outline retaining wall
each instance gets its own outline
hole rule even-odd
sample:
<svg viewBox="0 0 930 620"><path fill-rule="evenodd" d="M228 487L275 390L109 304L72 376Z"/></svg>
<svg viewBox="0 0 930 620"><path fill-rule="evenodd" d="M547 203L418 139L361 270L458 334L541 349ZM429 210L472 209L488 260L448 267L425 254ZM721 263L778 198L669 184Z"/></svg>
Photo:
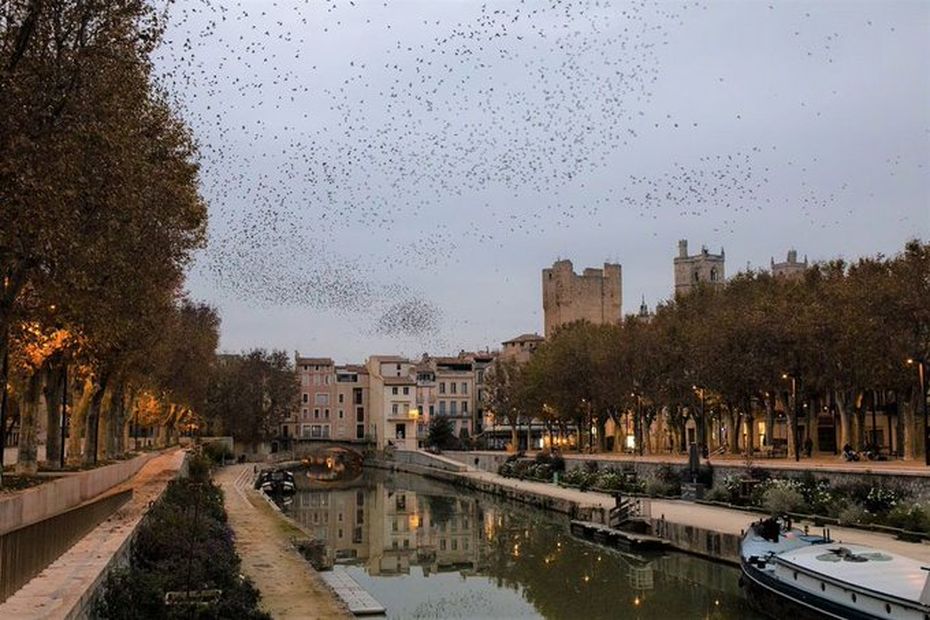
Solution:
<svg viewBox="0 0 930 620"><path fill-rule="evenodd" d="M400 463L434 468L446 471L459 472L467 471L467 466L458 460L443 456L422 451L398 450L393 454L393 461Z"/></svg>
<svg viewBox="0 0 930 620"><path fill-rule="evenodd" d="M36 487L25 490L0 500L0 533L4 533L51 517L74 507L99 495L132 477L149 460L160 454L158 451L138 456L128 460L86 471L64 474L59 478Z"/></svg>

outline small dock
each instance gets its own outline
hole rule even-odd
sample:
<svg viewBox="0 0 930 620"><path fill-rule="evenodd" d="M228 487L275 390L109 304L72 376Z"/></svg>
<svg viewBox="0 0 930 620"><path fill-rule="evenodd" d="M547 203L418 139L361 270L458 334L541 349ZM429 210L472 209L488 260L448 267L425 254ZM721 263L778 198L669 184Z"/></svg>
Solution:
<svg viewBox="0 0 930 620"><path fill-rule="evenodd" d="M385 615L386 609L363 588L342 568L336 566L335 570L318 573L327 584L346 605L351 613L357 616L368 616Z"/></svg>
<svg viewBox="0 0 930 620"><path fill-rule="evenodd" d="M661 538L651 535L632 532L611 528L602 524L587 521L571 520L570 525L570 531L575 536L595 543L629 552L638 552L660 550L669 547L668 542Z"/></svg>

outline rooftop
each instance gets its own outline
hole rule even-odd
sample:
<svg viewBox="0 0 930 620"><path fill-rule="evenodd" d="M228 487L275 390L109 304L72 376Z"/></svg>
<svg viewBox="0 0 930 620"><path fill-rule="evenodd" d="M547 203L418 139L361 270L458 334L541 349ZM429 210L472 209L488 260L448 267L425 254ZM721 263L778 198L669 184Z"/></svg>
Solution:
<svg viewBox="0 0 930 620"><path fill-rule="evenodd" d="M503 344L509 344L525 342L541 342L545 340L543 337L538 334L534 333L526 333L528 334L523 334L512 339L507 341L504 341Z"/></svg>

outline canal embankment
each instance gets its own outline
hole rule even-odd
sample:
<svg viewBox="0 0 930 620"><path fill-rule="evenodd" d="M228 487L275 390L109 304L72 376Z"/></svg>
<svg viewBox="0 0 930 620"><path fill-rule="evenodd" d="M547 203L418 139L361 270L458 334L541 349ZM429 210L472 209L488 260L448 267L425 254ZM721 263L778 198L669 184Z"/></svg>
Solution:
<svg viewBox="0 0 930 620"><path fill-rule="evenodd" d="M404 457L404 462L390 461L372 461L373 466L410 472L565 514L577 519L597 523L608 523L609 511L615 504L615 498L608 494L559 486L555 484L504 477L483 469L482 465L490 467L494 461L489 455L470 453L446 453L443 457L461 462L468 467L466 471L455 471L426 464L412 464L415 459ZM675 549L723 562L739 563L739 538L750 523L758 519L759 513L675 499L647 499L651 533L664 539ZM856 543L883 549L930 563L930 543L899 541L889 534L836 526L831 528L832 537L839 542ZM801 521L798 525L818 529L812 522ZM431 455L425 455L419 459L429 459Z"/></svg>
<svg viewBox="0 0 930 620"><path fill-rule="evenodd" d="M108 494L131 491L132 497L104 521L81 539L0 605L0 618L59 618L64 619L88 617L101 585L110 571L127 563L132 541L139 525L150 505L160 497L170 481L186 472L186 451L175 449L148 457L132 478L107 491Z"/></svg>
<svg viewBox="0 0 930 620"><path fill-rule="evenodd" d="M230 525L235 535L235 545L242 562L241 571L252 580L261 593L261 607L276 619L312 619L351 618L352 614L308 562L297 551L293 541L306 538L310 535L291 519L282 514L252 488L254 464L229 465L216 473L215 479L224 491L226 509Z"/></svg>

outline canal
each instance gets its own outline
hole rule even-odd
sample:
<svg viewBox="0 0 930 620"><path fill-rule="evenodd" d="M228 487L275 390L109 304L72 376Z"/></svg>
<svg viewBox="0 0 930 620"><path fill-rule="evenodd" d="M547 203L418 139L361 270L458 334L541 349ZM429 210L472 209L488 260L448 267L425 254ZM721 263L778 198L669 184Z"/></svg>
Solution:
<svg viewBox="0 0 930 620"><path fill-rule="evenodd" d="M662 618L761 618L749 608L738 587L738 569L676 552L636 557L596 546L570 536L567 517L450 486L417 476L365 469L354 481L320 481L297 472L299 490L283 509L323 542L321 564L346 571L387 609L389 618Z"/></svg>

